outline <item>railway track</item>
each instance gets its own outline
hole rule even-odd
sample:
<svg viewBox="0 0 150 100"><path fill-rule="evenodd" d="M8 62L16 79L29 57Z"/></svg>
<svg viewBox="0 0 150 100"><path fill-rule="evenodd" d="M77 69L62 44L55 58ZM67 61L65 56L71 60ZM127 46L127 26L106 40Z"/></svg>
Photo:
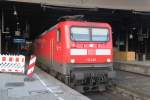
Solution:
<svg viewBox="0 0 150 100"><path fill-rule="evenodd" d="M129 97L124 96L121 94L116 93L118 92L112 91L106 91L102 93L91 93L85 94L85 95L93 100L130 100Z"/></svg>
<svg viewBox="0 0 150 100"><path fill-rule="evenodd" d="M150 67L150 62L148 61L140 62L142 61L133 61L129 62L125 61L119 61L114 63L114 67L117 71L117 84L118 82L116 89L120 94L125 95L132 98L130 99L132 100L150 100L150 69L149 65Z"/></svg>
<svg viewBox="0 0 150 100"><path fill-rule="evenodd" d="M117 71L117 80L116 78L117 84L115 90L117 93L130 98L129 100L150 100L150 77L146 75L132 72L122 71Z"/></svg>
<svg viewBox="0 0 150 100"><path fill-rule="evenodd" d="M150 77L146 75L143 75L131 72L121 71L117 71L117 75L116 82L117 83L115 89L114 87L111 91L107 91L100 93L92 93L84 94L93 100L150 100Z"/></svg>

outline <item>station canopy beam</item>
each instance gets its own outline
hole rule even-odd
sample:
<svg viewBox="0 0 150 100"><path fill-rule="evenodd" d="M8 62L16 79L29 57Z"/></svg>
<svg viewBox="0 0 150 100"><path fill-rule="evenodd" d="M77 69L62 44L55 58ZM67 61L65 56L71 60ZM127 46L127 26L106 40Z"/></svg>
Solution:
<svg viewBox="0 0 150 100"><path fill-rule="evenodd" d="M137 11L150 12L150 0L6 0L9 1L21 2L32 3L39 3L50 6L58 6L71 7L86 8L101 8L114 9L129 10Z"/></svg>

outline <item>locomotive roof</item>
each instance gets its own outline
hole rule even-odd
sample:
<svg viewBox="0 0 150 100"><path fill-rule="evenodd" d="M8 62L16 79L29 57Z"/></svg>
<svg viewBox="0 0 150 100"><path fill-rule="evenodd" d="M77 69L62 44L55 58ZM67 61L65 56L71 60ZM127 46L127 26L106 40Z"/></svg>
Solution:
<svg viewBox="0 0 150 100"><path fill-rule="evenodd" d="M85 20L84 17L84 15L74 15L70 16L63 16L59 18L58 17L58 21L65 21L69 20L74 21L81 21Z"/></svg>
<svg viewBox="0 0 150 100"><path fill-rule="evenodd" d="M45 35L47 32L52 30L57 27L60 23L67 23L65 24L70 23L74 24L72 23L77 24L77 22L80 26L82 24L80 23L85 23L92 24L90 23L96 24L100 24L98 23L104 24L110 26L108 23L104 22L91 22L85 21L81 20L83 21L75 20L66 20L62 21L55 25L51 27L45 31L39 36L41 36Z"/></svg>

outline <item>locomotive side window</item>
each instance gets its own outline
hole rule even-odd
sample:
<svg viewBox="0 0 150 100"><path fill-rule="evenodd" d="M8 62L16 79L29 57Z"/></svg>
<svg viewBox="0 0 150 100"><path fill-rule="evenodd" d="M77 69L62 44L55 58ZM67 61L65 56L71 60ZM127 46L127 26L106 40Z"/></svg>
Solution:
<svg viewBox="0 0 150 100"><path fill-rule="evenodd" d="M104 42L109 40L109 36L108 29L104 28L92 28L92 41L103 41Z"/></svg>
<svg viewBox="0 0 150 100"><path fill-rule="evenodd" d="M57 42L60 42L61 40L61 32L59 28L57 31Z"/></svg>
<svg viewBox="0 0 150 100"><path fill-rule="evenodd" d="M71 39L75 41L90 41L90 33L89 28L83 27L72 27L71 30Z"/></svg>

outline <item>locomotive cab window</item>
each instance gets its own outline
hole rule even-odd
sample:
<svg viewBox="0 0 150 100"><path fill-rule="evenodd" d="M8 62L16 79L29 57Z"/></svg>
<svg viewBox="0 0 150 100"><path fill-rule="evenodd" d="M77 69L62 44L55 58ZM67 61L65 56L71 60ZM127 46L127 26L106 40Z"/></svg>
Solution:
<svg viewBox="0 0 150 100"><path fill-rule="evenodd" d="M61 40L61 32L59 28L57 31L57 42L60 42Z"/></svg>
<svg viewBox="0 0 150 100"><path fill-rule="evenodd" d="M88 28L84 27L72 27L71 30L71 39L74 41L89 41L90 39L90 33Z"/></svg>
<svg viewBox="0 0 150 100"><path fill-rule="evenodd" d="M96 41L105 42L109 40L109 30L106 28L97 28L83 27L71 27L71 40L76 41L94 41L92 42Z"/></svg>
<svg viewBox="0 0 150 100"><path fill-rule="evenodd" d="M92 28L92 41L100 41L104 42L109 40L109 38L108 29L104 28Z"/></svg>

